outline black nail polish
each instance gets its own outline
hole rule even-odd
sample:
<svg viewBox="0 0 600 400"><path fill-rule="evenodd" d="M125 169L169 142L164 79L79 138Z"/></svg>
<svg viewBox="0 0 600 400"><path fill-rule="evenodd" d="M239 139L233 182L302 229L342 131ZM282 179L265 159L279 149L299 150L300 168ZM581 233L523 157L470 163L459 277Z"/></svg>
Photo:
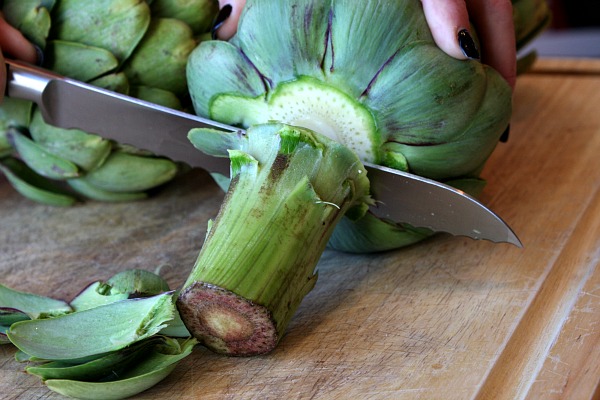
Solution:
<svg viewBox="0 0 600 400"><path fill-rule="evenodd" d="M232 7L229 3L219 10L219 12L216 17L211 30L211 35L212 39L216 39L217 37L216 35L218 30L223 24L230 16L232 11Z"/></svg>
<svg viewBox="0 0 600 400"><path fill-rule="evenodd" d="M39 66L43 66L44 62L44 53L42 49L38 46L34 44L35 45L33 45L36 52L36 65Z"/></svg>
<svg viewBox="0 0 600 400"><path fill-rule="evenodd" d="M500 142L505 143L508 141L509 137L510 130L510 126L509 124L501 136L499 140Z"/></svg>
<svg viewBox="0 0 600 400"><path fill-rule="evenodd" d="M458 42L464 55L470 59L475 59L480 60L480 55L476 45L472 37L467 29L464 29L458 32Z"/></svg>

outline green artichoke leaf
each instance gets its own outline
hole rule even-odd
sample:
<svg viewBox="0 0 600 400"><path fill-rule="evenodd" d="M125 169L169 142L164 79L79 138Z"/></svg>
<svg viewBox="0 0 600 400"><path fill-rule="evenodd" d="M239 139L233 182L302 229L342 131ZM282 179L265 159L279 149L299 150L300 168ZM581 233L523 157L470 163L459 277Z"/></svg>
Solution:
<svg viewBox="0 0 600 400"><path fill-rule="evenodd" d="M154 87L144 86L131 86L129 93L130 96L164 106L172 109L183 110L182 104L178 96L174 93L170 91Z"/></svg>
<svg viewBox="0 0 600 400"><path fill-rule="evenodd" d="M434 179L446 179L471 173L489 157L509 121L511 110L511 100L510 89L504 80L490 68L475 61L449 60L435 45L416 42L389 62L374 81L364 99L364 103L376 116L381 134L385 141L384 147L386 152L395 151L405 157L411 172Z"/></svg>
<svg viewBox="0 0 600 400"><path fill-rule="evenodd" d="M150 3L151 7L152 15L157 17L174 18L182 21L189 25L195 35L199 35L209 31L211 28L215 17L218 12L219 8L217 0L155 0Z"/></svg>
<svg viewBox="0 0 600 400"><path fill-rule="evenodd" d="M132 0L60 0L54 8L52 15L52 27L51 34L56 39L78 42L92 46L103 48L109 51L122 63L129 57L144 35L150 23L150 9L146 1ZM94 29L88 29L93 25Z"/></svg>
<svg viewBox="0 0 600 400"><path fill-rule="evenodd" d="M13 148L8 139L8 131L12 128L18 128L22 129L27 127L30 123L33 106L32 102L24 100L5 97L0 108L0 159L3 155L3 153L11 153Z"/></svg>
<svg viewBox="0 0 600 400"><path fill-rule="evenodd" d="M12 343L27 354L41 359L52 360L75 360L119 350L155 334L165 327L167 322L173 319L175 310L172 293L168 292L153 297L128 299L52 318L23 321L11 325L8 336Z"/></svg>
<svg viewBox="0 0 600 400"><path fill-rule="evenodd" d="M330 11L327 2L316 2L312 0L296 0L292 3L283 1L257 0L247 6L240 19L236 41L244 54L256 68L263 77L274 87L280 82L294 79L302 74L319 78L323 78L323 64ZM268 8L268 13L264 13L265 4Z"/></svg>
<svg viewBox="0 0 600 400"><path fill-rule="evenodd" d="M63 395L80 399L95 399L104 400L128 398L146 390L155 385L169 375L176 367L181 360L189 355L197 343L195 339L178 340L165 337L165 343L154 345L142 359L137 359L130 369L121 374L104 381L88 381L64 379L49 379L45 381L48 388Z"/></svg>
<svg viewBox="0 0 600 400"><path fill-rule="evenodd" d="M188 25L176 19L168 18L153 18L146 33L125 65L123 70L128 77L131 84L148 86L171 91L178 95L186 94L187 86L185 71L188 57L197 44Z"/></svg>
<svg viewBox="0 0 600 400"><path fill-rule="evenodd" d="M253 98L265 95L266 89L262 78L240 49L228 42L220 41L204 41L190 55L186 72L189 91L197 114L206 116L210 116L210 103L218 94L229 93L242 97Z"/></svg>
<svg viewBox="0 0 600 400"><path fill-rule="evenodd" d="M24 314L31 319L43 318L51 316L56 316L71 312L72 308L64 301L55 299L48 297L22 291L15 290L4 285L0 284L0 308L17 310ZM7 320L0 318L0 322L4 325L6 325ZM9 317L8 313L3 313L3 316Z"/></svg>
<svg viewBox="0 0 600 400"><path fill-rule="evenodd" d="M59 186L53 181L39 175L19 159L12 157L7 157L0 160L0 170L6 177L13 188L24 197L36 202L43 204L61 207L71 206L77 202L76 198Z"/></svg>
<svg viewBox="0 0 600 400"><path fill-rule="evenodd" d="M410 245L421 241L431 236L434 232L425 228L415 228L406 224L399 224L391 221L381 220L370 213L366 213L362 218L353 220L344 217L336 227L329 241L328 246L334 249L350 253L365 253L387 251Z"/></svg>
<svg viewBox="0 0 600 400"><path fill-rule="evenodd" d="M332 13L330 35L328 39L328 52L324 69L327 81L337 88L343 88L350 96L357 98L368 89L369 84L386 64L400 50L414 41L426 41L434 43L425 21L418 2L399 1L392 5L384 1L331 0Z"/></svg>
<svg viewBox="0 0 600 400"><path fill-rule="evenodd" d="M108 74L95 79L89 82L90 84L109 90L128 95L130 92L130 87L128 79L125 74L125 73L121 71Z"/></svg>
<svg viewBox="0 0 600 400"><path fill-rule="evenodd" d="M104 163L101 168L90 171L85 178L89 183L102 189L115 192L128 193L147 190L160 185L169 181L177 174L178 170L177 164L170 160L161 158L154 158L129 154L122 151L113 151Z"/></svg>
<svg viewBox="0 0 600 400"><path fill-rule="evenodd" d="M109 353L101 357L80 363L75 363L64 361L51 361L27 367L25 369L27 373L37 376L43 380L54 379L63 379L89 381L97 381L105 379L118 372L120 374L125 370L130 368L133 363L142 358L144 353L148 351L151 346L164 342L165 338L160 336L153 336L149 338L136 343L126 348Z"/></svg>
<svg viewBox="0 0 600 400"><path fill-rule="evenodd" d="M21 159L33 170L40 175L51 179L60 180L71 178L79 176L79 169L75 164L59 156L57 156L46 150L46 148L27 137L16 129L11 128L8 133L9 141L13 144Z"/></svg>
<svg viewBox="0 0 600 400"><path fill-rule="evenodd" d="M87 171L95 169L102 165L111 152L112 147L111 142L97 135L91 134L81 130L59 128L48 124L44 121L40 111L36 109L33 114L32 120L29 129L31 135L35 142L41 145L49 152L72 162Z"/></svg>
<svg viewBox="0 0 600 400"><path fill-rule="evenodd" d="M103 189L94 185L87 180L85 176L80 178L70 179L66 181L70 188L79 195L85 198L98 201L115 203L118 202L127 202L144 199L148 197L147 192L115 192Z"/></svg>
<svg viewBox="0 0 600 400"><path fill-rule="evenodd" d="M70 303L71 307L76 311L82 311L103 305L118 301L136 297L145 297L159 294L170 290L166 281L160 276L149 271L138 269L129 269L118 273L106 281L98 281L91 284L73 299Z"/></svg>
<svg viewBox="0 0 600 400"><path fill-rule="evenodd" d="M117 68L119 62L111 52L102 48L87 45L75 42L60 40L51 40L47 44L44 54L45 59L44 66L62 75L67 75L71 78L85 82L95 79Z"/></svg>

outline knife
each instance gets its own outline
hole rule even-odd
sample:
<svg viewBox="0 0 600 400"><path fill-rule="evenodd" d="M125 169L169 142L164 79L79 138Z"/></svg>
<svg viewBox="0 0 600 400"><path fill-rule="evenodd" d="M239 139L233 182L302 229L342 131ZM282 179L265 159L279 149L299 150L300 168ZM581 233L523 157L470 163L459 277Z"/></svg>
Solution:
<svg viewBox="0 0 600 400"><path fill-rule="evenodd" d="M9 97L29 100L37 104L45 121L52 125L63 128L77 128L172 159L195 167L229 176L229 162L227 158L209 156L195 148L187 139L188 132L193 128L205 127L231 132L245 132L238 128L89 85L22 62L7 60L8 72L7 93ZM474 198L459 190L433 180L381 166L365 163L371 186L371 195L376 201L370 210L374 215L387 220L454 235L507 243L522 247L520 240L508 225L497 215Z"/></svg>

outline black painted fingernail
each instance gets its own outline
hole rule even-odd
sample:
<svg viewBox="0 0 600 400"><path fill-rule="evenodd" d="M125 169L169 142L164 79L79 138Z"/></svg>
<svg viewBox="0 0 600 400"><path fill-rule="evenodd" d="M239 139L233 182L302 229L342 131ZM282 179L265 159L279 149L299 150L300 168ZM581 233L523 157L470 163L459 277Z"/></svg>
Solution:
<svg viewBox="0 0 600 400"><path fill-rule="evenodd" d="M510 130L510 126L509 124L501 136L499 140L504 143L508 141L509 137Z"/></svg>
<svg viewBox="0 0 600 400"><path fill-rule="evenodd" d="M480 55L476 45L472 37L467 29L463 29L458 32L458 42L464 55L470 59L475 59L480 60Z"/></svg>
<svg viewBox="0 0 600 400"><path fill-rule="evenodd" d="M211 30L211 35L212 39L216 39L217 37L217 31L230 16L232 11L232 7L229 3L222 8L220 10L216 17Z"/></svg>
<svg viewBox="0 0 600 400"><path fill-rule="evenodd" d="M36 52L36 65L38 66L42 66L44 63L44 53L42 49L37 45L34 44L33 46Z"/></svg>

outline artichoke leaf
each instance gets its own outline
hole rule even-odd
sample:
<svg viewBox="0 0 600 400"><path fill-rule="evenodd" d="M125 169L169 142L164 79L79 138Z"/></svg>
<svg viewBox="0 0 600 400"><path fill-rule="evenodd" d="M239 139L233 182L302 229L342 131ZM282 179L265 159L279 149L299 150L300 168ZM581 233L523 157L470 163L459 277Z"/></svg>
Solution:
<svg viewBox="0 0 600 400"><path fill-rule="evenodd" d="M44 54L44 66L49 69L62 75L68 75L69 77L80 81L87 82L106 74L118 67L118 61L111 52L102 48L87 45L79 43L62 40L53 40L48 42Z"/></svg>
<svg viewBox="0 0 600 400"><path fill-rule="evenodd" d="M327 74L326 80L333 86L344 89L350 95L357 98L366 90L378 73L397 52L414 41L434 42L425 22L420 3L412 1L395 1L391 7L388 1L374 1L332 0L331 34L329 40L328 54L325 60L324 70Z"/></svg>
<svg viewBox="0 0 600 400"><path fill-rule="evenodd" d="M318 78L323 78L323 66L330 8L312 0L296 0L292 2L263 0L258 0L246 8L240 19L236 41L243 52L266 80L274 85L280 82L294 79L301 74ZM267 17L262 11L263 3L268 3L269 12ZM270 23L265 23L265 18L269 19Z"/></svg>
<svg viewBox="0 0 600 400"><path fill-rule="evenodd" d="M54 38L64 40L76 42L106 49L112 53L121 63L129 57L144 35L150 23L150 10L148 5L145 1L133 0L97 0L93 1L71 0L60 0L53 9L52 18L52 28L51 33ZM95 29L88 29L91 25Z"/></svg>
<svg viewBox="0 0 600 400"><path fill-rule="evenodd" d="M157 296L124 300L78 312L69 313L55 318L23 321L13 324L7 334L11 342L21 350L34 357L49 360L75 360L119 350L155 334L165 327L167 322L174 318L174 305L171 291Z"/></svg>
<svg viewBox="0 0 600 400"><path fill-rule="evenodd" d="M241 97L254 98L265 94L265 84L255 68L240 50L229 42L219 41L207 41L201 43L191 54L188 61L187 72L188 87L197 115L210 116L210 101L214 99L217 94L230 93Z"/></svg>

